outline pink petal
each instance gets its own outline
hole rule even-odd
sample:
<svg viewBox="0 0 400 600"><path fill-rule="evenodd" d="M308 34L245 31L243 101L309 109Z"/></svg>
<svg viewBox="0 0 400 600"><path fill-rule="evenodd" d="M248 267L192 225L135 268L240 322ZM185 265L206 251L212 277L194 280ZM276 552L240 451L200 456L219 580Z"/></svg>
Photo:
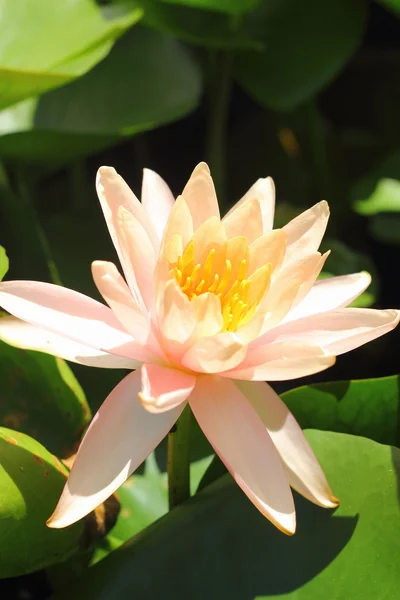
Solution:
<svg viewBox="0 0 400 600"><path fill-rule="evenodd" d="M248 244L250 244L263 234L263 228L261 208L257 198L250 198L235 210L229 214L222 220L228 239L240 236L244 236L247 240Z"/></svg>
<svg viewBox="0 0 400 600"><path fill-rule="evenodd" d="M300 427L290 411L270 386L263 382L238 381L236 384L241 392L246 396L264 424L283 462L286 474L290 485L307 499L318 505L328 508L335 508L339 502L333 495L325 476L311 448Z"/></svg>
<svg viewBox="0 0 400 600"><path fill-rule="evenodd" d="M145 342L149 336L150 328L149 318L146 312L137 303L134 299L125 281L118 271L117 267L113 263L104 261L94 261L92 264L92 273L94 281L100 293L111 308L117 318L124 328L137 340L141 343Z"/></svg>
<svg viewBox="0 0 400 600"><path fill-rule="evenodd" d="M142 390L138 395L144 407L151 413L158 413L167 411L179 405L186 400L194 388L196 381L195 375L174 369L152 364L144 364L141 370L142 376Z"/></svg>
<svg viewBox="0 0 400 600"><path fill-rule="evenodd" d="M150 310L152 306L154 298L154 291L153 284L156 261L156 256L149 236L139 220L124 208L120 207L118 211L116 226L116 231L118 236L120 248L124 261L127 278L131 288L138 288L141 296L147 309Z"/></svg>
<svg viewBox="0 0 400 600"><path fill-rule="evenodd" d="M141 374L137 370L125 377L110 394L97 412L81 444L69 477L56 509L47 524L53 528L65 527L84 517L112 494L146 458L167 434L182 411L183 405L162 414L152 415L143 407L138 398L141 387Z"/></svg>
<svg viewBox="0 0 400 600"><path fill-rule="evenodd" d="M262 514L281 530L288 534L295 533L295 512L293 500L280 458L270 437L262 422L248 401L232 382L215 377L200 377L189 399L189 403L200 426L213 447L230 472L237 483Z"/></svg>
<svg viewBox="0 0 400 600"><path fill-rule="evenodd" d="M156 173L149 169L144 169L143 174L141 200L143 205L152 223L159 239L161 240L169 215L175 199L170 189L164 180Z"/></svg>
<svg viewBox="0 0 400 600"><path fill-rule="evenodd" d="M141 361L142 349L122 327L114 315L110 308L78 292L63 287L48 283L29 281L11 281L0 283L0 306L16 317L46 330L91 347Z"/></svg>
<svg viewBox="0 0 400 600"><path fill-rule="evenodd" d="M326 229L329 216L329 206L324 200L304 212L284 226L283 229L287 235L287 249L284 262L284 265L294 260L298 260L303 256L313 253L318 250L320 244Z"/></svg>
<svg viewBox="0 0 400 600"><path fill-rule="evenodd" d="M181 361L183 366L195 372L204 373L219 373L235 367L243 361L247 351L247 347L235 333L231 332L223 332L210 337L203 338L193 344L186 352L183 356Z"/></svg>
<svg viewBox="0 0 400 600"><path fill-rule="evenodd" d="M246 358L238 367L230 371L223 372L219 375L234 379L258 381L280 381L293 379L317 373L335 364L335 356L328 354L320 347L310 343L288 340L257 347L249 348Z"/></svg>
<svg viewBox="0 0 400 600"><path fill-rule="evenodd" d="M249 273L252 273L265 264L270 263L272 271L280 267L284 258L286 250L286 233L281 229L278 229L269 231L258 238L250 245Z"/></svg>
<svg viewBox="0 0 400 600"><path fill-rule="evenodd" d="M206 163L202 162L197 165L190 177L188 182L183 190L182 194L189 208L193 221L194 231L206 220L213 216L220 217L218 202L213 182L209 168Z"/></svg>
<svg viewBox="0 0 400 600"><path fill-rule="evenodd" d="M371 276L366 272L361 272L355 274L333 277L317 281L300 304L287 315L284 322L292 321L322 312L325 312L347 306L364 291L369 285L371 281Z"/></svg>
<svg viewBox="0 0 400 600"><path fill-rule="evenodd" d="M91 367L108 368L129 369L133 370L139 367L141 363L132 359L103 352L76 342L25 322L10 316L5 316L0 318L0 340L15 347L30 350L41 352L65 359L69 361Z"/></svg>
<svg viewBox="0 0 400 600"><path fill-rule="evenodd" d="M167 282L157 301L157 314L156 318L163 346L168 354L178 360L184 350L186 343L194 332L197 322L195 311L191 303L185 294L181 290L175 278Z"/></svg>
<svg viewBox="0 0 400 600"><path fill-rule="evenodd" d="M296 320L279 326L267 333L263 338L263 343L294 341L300 344L307 343L315 344L322 347L330 354L339 355L354 349L387 333L396 327L400 318L400 312L396 310L381 310L350 308L345 308L326 312Z"/></svg>
<svg viewBox="0 0 400 600"><path fill-rule="evenodd" d="M179 196L174 204L172 208L165 228L161 246L161 252L165 253L171 240L179 236L183 242L179 245L184 249L191 239L193 235L193 225L192 216L187 203L183 196Z"/></svg>
<svg viewBox="0 0 400 600"><path fill-rule="evenodd" d="M261 208L262 220L262 224L264 233L270 231L273 226L275 203L275 188L273 180L270 177L258 179L246 193L233 207L227 214L226 217L235 211L250 199L257 199Z"/></svg>

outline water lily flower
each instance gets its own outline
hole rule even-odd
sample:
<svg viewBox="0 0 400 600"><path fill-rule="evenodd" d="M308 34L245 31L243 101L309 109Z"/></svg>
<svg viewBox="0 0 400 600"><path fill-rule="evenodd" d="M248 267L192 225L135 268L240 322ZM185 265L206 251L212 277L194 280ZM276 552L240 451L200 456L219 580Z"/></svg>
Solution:
<svg viewBox="0 0 400 600"><path fill-rule="evenodd" d="M96 261L91 265L94 281L106 305L70 289L48 283L29 281L12 281L0 283L0 305L14 316L1 319L0 338L18 346L43 351L86 365L133 370L112 391L95 416L83 440L58 505L48 524L52 527L64 527L80 519L111 495L135 470L171 429L187 402L205 434L239 486L259 510L281 530L291 535L295 530L295 512L291 487L314 503L329 508L338 504L312 451L294 417L266 381L286 380L314 374L333 365L336 357L382 335L395 327L399 320L399 311L346 308L370 283L370 275L362 273L316 280L328 255L317 251L327 225L329 210L326 202L318 203L280 229L273 229L274 187L271 178L259 179L222 220L213 183L207 164L198 164L182 193L176 200L165 182L155 172L144 170L141 203L114 169L102 166L97 175L97 190L106 221L125 276L110 262Z"/></svg>

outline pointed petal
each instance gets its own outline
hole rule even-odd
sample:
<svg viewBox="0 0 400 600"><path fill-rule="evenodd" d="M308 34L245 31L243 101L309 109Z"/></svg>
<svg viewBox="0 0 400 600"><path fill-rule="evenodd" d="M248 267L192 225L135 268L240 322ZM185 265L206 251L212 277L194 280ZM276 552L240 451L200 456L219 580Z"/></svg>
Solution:
<svg viewBox="0 0 400 600"><path fill-rule="evenodd" d="M271 177L258 179L246 193L233 207L227 214L226 217L235 211L250 199L258 199L261 210L263 229L264 233L265 233L271 230L273 226L275 203L275 186Z"/></svg>
<svg viewBox="0 0 400 600"><path fill-rule="evenodd" d="M327 353L320 347L309 343L294 341L284 341L249 349L245 360L236 368L230 371L219 373L223 376L234 379L258 381L284 381L314 374L326 369L335 363L335 356Z"/></svg>
<svg viewBox="0 0 400 600"><path fill-rule="evenodd" d="M289 312L284 321L289 322L315 314L345 307L361 294L370 285L371 277L367 271L353 274L327 278L322 280L316 281L312 288L298 306Z"/></svg>
<svg viewBox="0 0 400 600"><path fill-rule="evenodd" d="M271 264L272 271L280 267L284 258L286 249L286 233L281 229L277 229L268 232L256 239L250 246L249 273L251 273L267 263Z"/></svg>
<svg viewBox="0 0 400 600"><path fill-rule="evenodd" d="M348 308L344 308L333 311L326 312L296 320L279 326L272 330L263 337L263 342L290 341L296 341L301 344L308 343L319 345L331 354L338 355L354 349L387 333L396 327L400 318L400 312L396 310L383 310Z"/></svg>
<svg viewBox="0 0 400 600"><path fill-rule="evenodd" d="M197 323L195 311L191 303L187 297L181 290L175 279L171 279L167 283L157 302L157 321L163 344L167 352L178 359L184 350L186 343L193 333Z"/></svg>
<svg viewBox="0 0 400 600"><path fill-rule="evenodd" d="M121 252L124 259L128 282L134 281L133 287L137 286L146 307L149 311L152 306L154 298L154 289L153 284L156 261L156 256L150 239L146 231L139 221L130 213L125 208L120 207L118 211L116 226L116 231L118 236Z"/></svg>
<svg viewBox="0 0 400 600"><path fill-rule="evenodd" d="M165 181L155 172L149 169L145 168L143 172L141 199L143 206L152 222L159 239L161 240L171 210L174 203L175 199L170 189Z"/></svg>
<svg viewBox="0 0 400 600"><path fill-rule="evenodd" d="M196 381L195 375L174 369L152 364L146 364L141 367L142 381L142 388L139 397L144 407L151 413L158 413L167 411L179 405L186 400L194 388Z"/></svg>
<svg viewBox="0 0 400 600"><path fill-rule="evenodd" d="M118 271L117 267L113 263L105 261L94 261L92 264L92 275L95 283L100 293L124 328L137 340L141 343L144 343L148 337L150 330L149 317L137 303L134 299L125 281Z"/></svg>
<svg viewBox="0 0 400 600"><path fill-rule="evenodd" d="M183 405L162 414L152 415L143 407L138 398L141 387L141 374L137 370L125 377L109 395L93 419L81 444L70 474L58 504L47 524L53 528L65 527L84 517L112 494L146 458L167 434L183 409Z"/></svg>
<svg viewBox="0 0 400 600"><path fill-rule="evenodd" d="M294 260L298 260L303 256L313 253L318 250L320 244L326 229L329 216L329 207L326 201L322 201L304 212L284 226L283 229L287 235L287 248L284 262L284 266Z"/></svg>
<svg viewBox="0 0 400 600"><path fill-rule="evenodd" d="M285 404L268 384L261 382L238 381L236 384L241 392L246 396L264 424L284 464L286 475L292 488L314 503L323 507L332 508L338 506L339 502L333 495L325 476L309 444L296 420Z"/></svg>
<svg viewBox="0 0 400 600"><path fill-rule="evenodd" d="M265 427L248 401L232 382L214 377L200 377L189 399L189 403L200 426L213 447L238 484L260 512L285 533L292 535L295 531L295 512L293 500L280 458Z"/></svg>
<svg viewBox="0 0 400 600"><path fill-rule="evenodd" d="M235 367L243 361L247 351L247 347L235 333L227 331L210 337L200 339L190 347L183 356L181 362L183 366L195 372L204 373L219 373Z"/></svg>
<svg viewBox="0 0 400 600"><path fill-rule="evenodd" d="M187 203L183 196L179 196L173 206L170 213L166 226L164 230L164 234L161 245L161 254L165 253L169 243L173 238L180 237L182 241L182 247L185 248L193 236L193 225L192 216Z"/></svg>
<svg viewBox="0 0 400 600"><path fill-rule="evenodd" d="M209 168L206 163L202 162L197 165L191 175L182 193L183 196L189 208L193 221L194 231L206 220L213 216L220 217L218 202L213 182Z"/></svg>
<svg viewBox="0 0 400 600"><path fill-rule="evenodd" d="M212 217L206 221L204 221L194 233L193 237L194 251L194 256L195 264L202 263L205 261L209 253L212 249L217 250L222 247L224 248L223 257L223 262L225 258L225 254L226 234L223 226L219 218L215 217Z"/></svg>
<svg viewBox="0 0 400 600"><path fill-rule="evenodd" d="M263 229L261 209L258 199L254 198L250 198L240 206L236 210L229 214L222 220L228 239L240 236L244 236L247 240L248 244L250 244L263 234Z"/></svg>
<svg viewBox="0 0 400 600"><path fill-rule="evenodd" d="M135 369L139 367L141 363L132 359L100 351L55 334L10 316L5 316L0 318L0 340L8 344L18 348L37 351L52 355L72 362L92 367L104 368Z"/></svg>
<svg viewBox="0 0 400 600"><path fill-rule="evenodd" d="M0 306L16 317L46 330L91 347L135 359L141 360L136 353L140 348L123 328L114 315L110 308L80 293L63 287L48 283L29 281L11 281L0 283Z"/></svg>

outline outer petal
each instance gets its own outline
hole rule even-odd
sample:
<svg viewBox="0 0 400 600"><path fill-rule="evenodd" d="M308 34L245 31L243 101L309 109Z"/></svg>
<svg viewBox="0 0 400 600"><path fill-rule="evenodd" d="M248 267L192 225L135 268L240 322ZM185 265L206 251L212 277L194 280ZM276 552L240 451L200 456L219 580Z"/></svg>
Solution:
<svg viewBox="0 0 400 600"><path fill-rule="evenodd" d="M175 199L170 189L164 180L156 173L149 169L144 169L143 174L141 200L143 205L152 223L159 239L161 240L169 215Z"/></svg>
<svg viewBox="0 0 400 600"><path fill-rule="evenodd" d="M213 182L209 168L206 163L202 162L197 165L190 177L182 193L192 216L194 229L195 230L206 220L213 216L220 217L218 202Z"/></svg>
<svg viewBox="0 0 400 600"><path fill-rule="evenodd" d="M272 178L268 177L258 179L255 183L227 214L226 217L235 211L247 201L254 198L258 200L261 209L263 229L264 233L272 229L273 225L275 204L275 187Z"/></svg>
<svg viewBox="0 0 400 600"><path fill-rule="evenodd" d="M293 488L309 500L321 506L328 508L334 508L339 504L338 500L334 497L324 474L309 444L295 418L284 403L269 385L263 382L256 382L238 381L236 385L249 401L266 427L271 438L283 461L287 478L292 488Z"/></svg>
<svg viewBox="0 0 400 600"><path fill-rule="evenodd" d="M141 385L141 373L137 371L126 376L109 395L95 416L81 444L69 477L54 513L47 523L50 527L61 528L69 525L82 518L110 496L146 458L170 430L182 410L183 405L162 414L154 415L145 410L138 398Z"/></svg>
<svg viewBox="0 0 400 600"><path fill-rule="evenodd" d="M225 217L222 222L224 226L228 239L240 236L244 236L247 240L248 244L250 244L260 236L263 234L262 214L260 204L257 198L250 198L236 209Z"/></svg>
<svg viewBox="0 0 400 600"><path fill-rule="evenodd" d="M148 315L143 310L137 303L131 294L129 288L113 263L104 261L94 261L92 264L92 273L94 281L100 293L111 308L117 318L126 330L138 341L144 344L149 334L150 328Z"/></svg>
<svg viewBox="0 0 400 600"><path fill-rule="evenodd" d="M294 310L291 310L284 320L284 322L292 321L312 315L344 307L348 305L364 291L369 285L371 281L371 276L366 272L361 272L355 274L333 277L317 281L303 300Z"/></svg>
<svg viewBox="0 0 400 600"><path fill-rule="evenodd" d="M223 332L210 337L204 338L193 344L183 356L182 361L182 365L193 371L201 373L219 373L235 367L242 362L247 352L247 347L234 332Z"/></svg>
<svg viewBox="0 0 400 600"><path fill-rule="evenodd" d="M293 379L317 373L335 364L335 356L328 354L320 347L310 343L289 340L285 342L278 342L263 346L249 349L245 360L236 368L230 371L219 373L223 376L234 379L258 381L280 381Z"/></svg>
<svg viewBox="0 0 400 600"><path fill-rule="evenodd" d="M0 306L16 317L46 330L91 347L110 352L138 360L142 360L143 350L122 327L108 307L78 292L49 283L24 281L9 281L0 284Z"/></svg>
<svg viewBox="0 0 400 600"><path fill-rule="evenodd" d="M400 318L400 312L396 310L383 310L344 308L303 318L277 327L263 336L263 343L292 341L300 344L307 343L317 344L322 347L328 352L336 356L354 349L385 334L396 327Z"/></svg>
<svg viewBox="0 0 400 600"><path fill-rule="evenodd" d="M186 400L194 388L196 381L195 375L174 369L151 364L146 364L141 368L142 378L142 390L138 395L144 407L151 413L158 413L166 411L179 405Z"/></svg>
<svg viewBox="0 0 400 600"><path fill-rule="evenodd" d="M303 256L313 253L318 249L326 229L329 216L329 207L326 201L322 201L304 212L287 224L283 229L287 235L287 249L284 262L285 265L294 260L298 260Z"/></svg>
<svg viewBox="0 0 400 600"><path fill-rule="evenodd" d="M228 380L213 377L199 377L197 384L189 399L191 407L196 418L208 439L238 484L262 514L284 532L292 535L295 531L295 512L292 495L284 473L282 464L270 437L262 422L247 400L234 384Z"/></svg>
<svg viewBox="0 0 400 600"><path fill-rule="evenodd" d="M34 350L65 359L69 361L91 367L108 368L135 369L139 367L141 363L132 359L103 352L84 345L29 324L14 317L6 316L0 318L0 340L15 347L30 350Z"/></svg>

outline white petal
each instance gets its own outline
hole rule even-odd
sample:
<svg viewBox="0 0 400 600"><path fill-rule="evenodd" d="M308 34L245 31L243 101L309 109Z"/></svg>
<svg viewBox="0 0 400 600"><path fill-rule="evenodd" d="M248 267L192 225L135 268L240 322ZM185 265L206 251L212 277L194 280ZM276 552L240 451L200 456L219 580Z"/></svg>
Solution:
<svg viewBox="0 0 400 600"><path fill-rule="evenodd" d="M146 168L143 172L141 200L144 207L149 217L160 240L162 239L163 233L172 207L175 199L170 189L164 180L155 172Z"/></svg>
<svg viewBox="0 0 400 600"><path fill-rule="evenodd" d="M284 263L285 267L290 262L301 258L317 251L321 242L327 226L329 215L329 207L326 201L322 201L312 207L304 212L284 226L283 229L287 235L287 248Z"/></svg>

